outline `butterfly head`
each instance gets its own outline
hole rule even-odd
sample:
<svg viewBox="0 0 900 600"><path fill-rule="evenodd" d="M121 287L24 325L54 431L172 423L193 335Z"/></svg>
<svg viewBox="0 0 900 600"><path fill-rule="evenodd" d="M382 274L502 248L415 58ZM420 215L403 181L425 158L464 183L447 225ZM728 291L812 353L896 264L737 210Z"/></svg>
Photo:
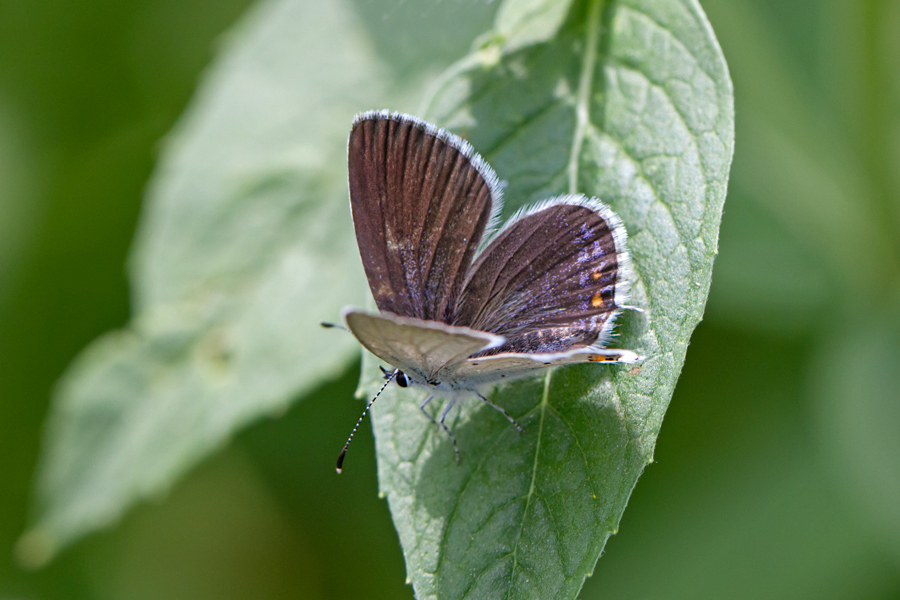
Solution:
<svg viewBox="0 0 900 600"><path fill-rule="evenodd" d="M402 388L415 387L422 387L434 389L444 389L446 386L440 381L424 378L416 374L412 374L398 370L397 368L394 380L398 386Z"/></svg>
<svg viewBox="0 0 900 600"><path fill-rule="evenodd" d="M406 374L398 370L396 375L395 380L398 386L402 388L406 388L410 386L412 382L407 376Z"/></svg>
<svg viewBox="0 0 900 600"><path fill-rule="evenodd" d="M388 382L393 379L400 388L407 388L415 385L427 383L423 380L419 381L399 369L389 370L380 365L380 368L383 374L383 379Z"/></svg>

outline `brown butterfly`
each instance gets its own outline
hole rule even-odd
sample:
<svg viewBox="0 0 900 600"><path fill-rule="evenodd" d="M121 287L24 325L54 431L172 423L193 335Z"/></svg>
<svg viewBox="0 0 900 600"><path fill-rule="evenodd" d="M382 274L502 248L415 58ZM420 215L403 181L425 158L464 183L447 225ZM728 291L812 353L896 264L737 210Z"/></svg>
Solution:
<svg viewBox="0 0 900 600"><path fill-rule="evenodd" d="M356 236L366 274L379 314L349 307L342 311L347 327L365 348L394 367L384 378L403 387L420 387L450 397L438 422L452 436L443 421L458 396L472 393L515 421L483 395L483 389L498 382L535 375L552 366L590 362L631 364L643 358L631 350L604 348L618 314L626 307L631 273L624 226L618 216L600 200L579 195L557 196L521 210L494 232L502 206L502 192L494 170L461 138L412 116L384 111L360 113L354 120L348 144L350 202Z"/></svg>

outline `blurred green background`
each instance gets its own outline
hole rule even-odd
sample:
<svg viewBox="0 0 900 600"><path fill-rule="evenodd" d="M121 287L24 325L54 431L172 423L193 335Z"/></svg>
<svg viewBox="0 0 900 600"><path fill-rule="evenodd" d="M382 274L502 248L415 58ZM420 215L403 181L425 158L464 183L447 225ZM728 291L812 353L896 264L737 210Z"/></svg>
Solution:
<svg viewBox="0 0 900 600"><path fill-rule="evenodd" d="M900 2L828 0L702 1L726 55L736 88L736 152L707 317L696 332L655 452L657 463L647 469L582 598L751 598L900 599L900 33ZM96 336L128 322L129 294L124 268L145 185L163 137L183 111L221 36L249 6L248 0L0 1L0 599L110 598L412 598L385 501L377 498L371 432L365 427L354 449L354 473L340 478L333 474L334 453L358 415L359 403L350 401L358 371L308 396L282 418L258 423L176 485L170 496L132 511L120 524L77 544L40 572L23 571L13 559L12 547L26 525L43 421L55 382L73 357ZM375 16L366 0L357 1L360 14L381 21L402 50L404 20L413 11L429 15L441 2L397 2L397 11ZM469 44L437 39L449 61ZM478 17L487 29L495 6L483 3ZM473 7L444 0L455 11Z"/></svg>

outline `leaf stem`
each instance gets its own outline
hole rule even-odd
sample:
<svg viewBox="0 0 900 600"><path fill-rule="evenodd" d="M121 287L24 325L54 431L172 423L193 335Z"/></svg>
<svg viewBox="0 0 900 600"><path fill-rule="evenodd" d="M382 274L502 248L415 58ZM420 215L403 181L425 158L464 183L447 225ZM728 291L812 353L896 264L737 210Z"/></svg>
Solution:
<svg viewBox="0 0 900 600"><path fill-rule="evenodd" d="M568 168L569 188L569 193L574 194L578 192L579 158L590 115L590 97L596 65L599 37L600 21L602 12L603 0L594 0L590 5L586 26L584 56L579 81L578 95L575 109L576 113L576 122L573 141Z"/></svg>

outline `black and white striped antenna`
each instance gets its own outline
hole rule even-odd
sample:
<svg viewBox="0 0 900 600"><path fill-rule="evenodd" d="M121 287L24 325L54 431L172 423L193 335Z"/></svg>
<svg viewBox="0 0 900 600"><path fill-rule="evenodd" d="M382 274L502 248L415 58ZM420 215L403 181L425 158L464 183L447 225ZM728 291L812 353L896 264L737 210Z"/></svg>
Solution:
<svg viewBox="0 0 900 600"><path fill-rule="evenodd" d="M385 376L385 382L380 389L368 404L358 420L338 457L336 465L336 470L339 475L342 471L342 465L350 443L364 418L374 403L387 386L399 373L399 369L396 369Z"/></svg>

